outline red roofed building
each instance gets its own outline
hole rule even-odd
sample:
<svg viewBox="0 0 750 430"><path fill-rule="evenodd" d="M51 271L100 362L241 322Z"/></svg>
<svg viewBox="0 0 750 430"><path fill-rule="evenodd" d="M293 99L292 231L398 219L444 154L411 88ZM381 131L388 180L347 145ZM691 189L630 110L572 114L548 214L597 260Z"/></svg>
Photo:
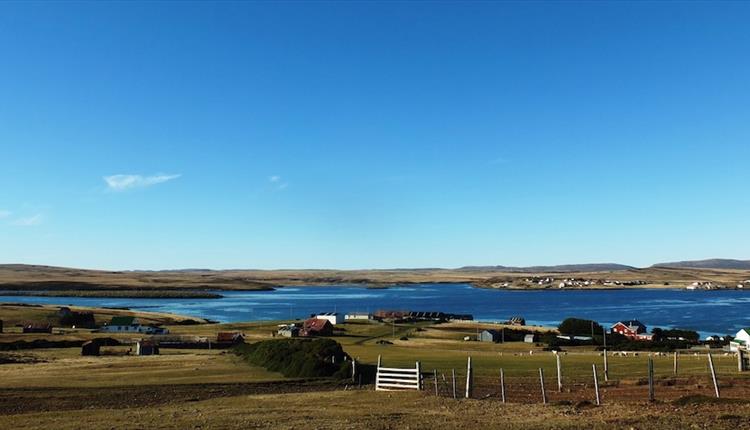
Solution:
<svg viewBox="0 0 750 430"><path fill-rule="evenodd" d="M645 325L636 320L631 320L627 321L621 321L613 325L611 328L612 333L620 334L630 339L648 341L652 340L653 335L647 333L647 329Z"/></svg>
<svg viewBox="0 0 750 430"><path fill-rule="evenodd" d="M302 330L300 330L299 334L304 337L317 336L329 336L333 334L333 326L330 321L323 319L311 318L304 321Z"/></svg>
<svg viewBox="0 0 750 430"><path fill-rule="evenodd" d="M217 332L217 342L222 343L244 343L244 334L237 332Z"/></svg>

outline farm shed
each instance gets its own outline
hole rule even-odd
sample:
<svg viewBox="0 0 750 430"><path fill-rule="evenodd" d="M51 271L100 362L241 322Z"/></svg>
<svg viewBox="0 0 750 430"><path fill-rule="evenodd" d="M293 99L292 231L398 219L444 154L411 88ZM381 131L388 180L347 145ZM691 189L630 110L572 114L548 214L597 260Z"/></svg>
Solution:
<svg viewBox="0 0 750 430"><path fill-rule="evenodd" d="M100 346L98 342L94 341L88 341L82 344L81 355L84 356L100 356Z"/></svg>
<svg viewBox="0 0 750 430"><path fill-rule="evenodd" d="M319 336L329 336L333 334L333 325L327 319L310 318L303 323L303 327L299 334L304 337Z"/></svg>
<svg viewBox="0 0 750 430"><path fill-rule="evenodd" d="M23 333L52 333L52 325L48 323L36 322L32 322L30 323L26 323L23 327Z"/></svg>
<svg viewBox="0 0 750 430"><path fill-rule="evenodd" d="M339 324L341 322L339 314L334 312L325 312L323 313L319 313L312 316L312 318L314 318L322 320L327 320L333 325Z"/></svg>
<svg viewBox="0 0 750 430"><path fill-rule="evenodd" d="M538 335L536 334L526 334L524 337L524 342L529 343L534 343L538 341Z"/></svg>
<svg viewBox="0 0 750 430"><path fill-rule="evenodd" d="M482 331L479 336L479 340L483 342L494 342L496 343L501 341L501 332L497 330L492 329L488 329Z"/></svg>
<svg viewBox="0 0 750 430"><path fill-rule="evenodd" d="M371 320L373 319L373 315L369 313L365 312L352 312L345 315L345 319L346 321L355 320Z"/></svg>
<svg viewBox="0 0 750 430"><path fill-rule="evenodd" d="M136 343L136 355L142 356L149 355L159 355L159 347L155 342L147 340L142 340L137 342Z"/></svg>

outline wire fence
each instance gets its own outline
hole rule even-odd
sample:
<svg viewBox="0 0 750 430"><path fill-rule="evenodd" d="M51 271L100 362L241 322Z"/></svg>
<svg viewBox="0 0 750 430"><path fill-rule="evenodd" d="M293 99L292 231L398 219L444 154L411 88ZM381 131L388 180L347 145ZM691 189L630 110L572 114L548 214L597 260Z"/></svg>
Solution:
<svg viewBox="0 0 750 430"><path fill-rule="evenodd" d="M428 395L459 399L467 398L496 400L515 403L581 402L603 403L610 401L625 401L670 400L685 396L696 395L735 397L747 397L750 393L750 381L738 369L737 356L733 354L713 356L686 354L650 354L623 356L618 354L605 356L591 354L585 359L566 360L566 356L547 355L545 361L537 357L532 364L543 364L535 368L518 365L519 357L508 360L494 368L488 368L485 362L481 369L473 368L469 357L466 367L454 368L423 366L421 376L421 388Z"/></svg>

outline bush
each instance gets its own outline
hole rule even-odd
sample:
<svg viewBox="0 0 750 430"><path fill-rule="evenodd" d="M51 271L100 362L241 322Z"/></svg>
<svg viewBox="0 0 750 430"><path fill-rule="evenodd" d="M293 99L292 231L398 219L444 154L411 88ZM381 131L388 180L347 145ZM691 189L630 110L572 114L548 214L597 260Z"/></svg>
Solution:
<svg viewBox="0 0 750 430"><path fill-rule="evenodd" d="M235 353L252 364L280 373L286 377L332 377L343 378L351 376L351 366L350 361L344 361L347 356L340 344L330 339L292 339L270 340L249 344L241 344L234 348Z"/></svg>
<svg viewBox="0 0 750 430"><path fill-rule="evenodd" d="M603 331L603 327L596 322L591 320L572 318L568 318L561 322L558 328L559 332L564 335L585 336L600 335Z"/></svg>

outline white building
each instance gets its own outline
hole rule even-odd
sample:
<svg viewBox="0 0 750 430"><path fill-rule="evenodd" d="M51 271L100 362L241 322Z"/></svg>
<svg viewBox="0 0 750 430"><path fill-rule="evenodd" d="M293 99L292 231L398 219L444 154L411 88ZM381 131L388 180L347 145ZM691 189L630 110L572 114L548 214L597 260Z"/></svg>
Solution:
<svg viewBox="0 0 750 430"><path fill-rule="evenodd" d="M730 343L730 351L737 352L739 349L748 350L748 346L750 346L750 328L745 328L740 330L736 333L735 338Z"/></svg>
<svg viewBox="0 0 750 430"><path fill-rule="evenodd" d="M361 321L366 320L371 320L373 319L373 315L369 313L365 312L352 312L345 315L345 320L348 321L352 320L353 321L357 320Z"/></svg>
<svg viewBox="0 0 750 430"><path fill-rule="evenodd" d="M338 313L332 312L323 312L325 313L320 313L315 315L314 318L317 319L322 319L327 320L333 325L335 325L341 323L340 315Z"/></svg>

